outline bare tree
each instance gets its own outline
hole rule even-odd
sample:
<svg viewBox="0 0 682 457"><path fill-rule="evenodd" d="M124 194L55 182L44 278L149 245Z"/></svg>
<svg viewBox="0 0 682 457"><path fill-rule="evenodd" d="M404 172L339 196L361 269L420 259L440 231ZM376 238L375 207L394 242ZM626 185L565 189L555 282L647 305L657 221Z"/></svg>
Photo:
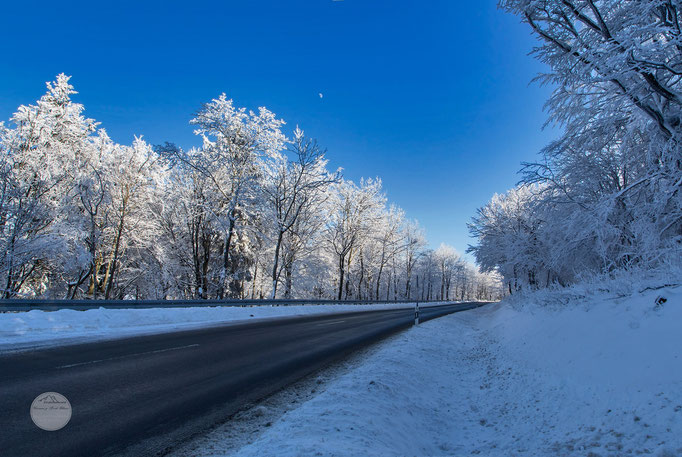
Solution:
<svg viewBox="0 0 682 457"><path fill-rule="evenodd" d="M346 287L346 295L350 294L348 287L344 281L353 259L353 255L370 231L372 224L378 218L378 212L384 205L385 198L381 192L381 180L368 180L361 182L359 187L350 181L343 181L336 187L337 191L332 203L326 230L326 239L336 257L338 272L338 289L337 296L340 301L343 297L344 287Z"/></svg>
<svg viewBox="0 0 682 457"><path fill-rule="evenodd" d="M272 291L271 298L276 298L279 280L280 268L280 254L283 241L286 236L296 237L292 231L305 212L312 208L318 207L329 197L325 190L332 184L340 181L340 172L330 173L326 170L325 150L321 149L315 140L305 137L304 132L297 127L294 132L294 138L289 151L295 159L291 160L285 157L280 157L272 167L266 179L264 190L268 204L273 213L276 229L274 256L271 275L272 281ZM288 266L290 267L294 259L289 259ZM291 275L291 267L286 272Z"/></svg>

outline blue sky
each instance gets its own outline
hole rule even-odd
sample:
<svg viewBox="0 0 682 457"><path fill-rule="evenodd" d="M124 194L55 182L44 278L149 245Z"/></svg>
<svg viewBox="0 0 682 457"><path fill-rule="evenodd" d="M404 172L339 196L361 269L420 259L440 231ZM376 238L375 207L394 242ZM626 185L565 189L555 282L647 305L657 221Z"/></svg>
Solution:
<svg viewBox="0 0 682 457"><path fill-rule="evenodd" d="M185 147L199 144L187 122L202 104L224 92L241 107L267 106L292 127L297 124L326 147L332 168L343 167L346 178L382 177L389 199L422 223L433 248L445 241L463 252L471 241L465 226L469 219L496 192L502 192L516 184L520 162L534 159L539 149L557 133L541 130L546 114L541 110L550 90L529 81L545 68L528 55L535 41L518 19L497 9L495 0L458 0L400 1L348 0L150 1L121 1L111 2L11 2L3 6L0 28L4 56L0 68L0 119L8 119L18 105L32 102L44 92L44 83L62 71L70 75L88 116L99 120L116 142L130 143L136 134L155 144L170 141Z"/></svg>

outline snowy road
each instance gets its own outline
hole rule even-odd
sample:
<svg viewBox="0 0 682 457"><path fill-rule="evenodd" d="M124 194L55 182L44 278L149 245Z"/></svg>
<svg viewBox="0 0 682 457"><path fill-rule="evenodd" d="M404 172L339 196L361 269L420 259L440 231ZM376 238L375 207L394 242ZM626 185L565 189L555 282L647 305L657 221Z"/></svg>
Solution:
<svg viewBox="0 0 682 457"><path fill-rule="evenodd" d="M3 413L0 417L0 447L4 456L61 455L112 455L125 451L131 455L153 455L235 412L244 403L257 399L323 366L352 350L412 325L414 317L412 309L399 309L303 317L144 336L11 354L0 357L0 385ZM63 430L47 433L37 428L30 420L29 407L35 396L48 391L59 392L68 398L73 408L72 420ZM422 308L422 319L426 320L481 305L477 303Z"/></svg>

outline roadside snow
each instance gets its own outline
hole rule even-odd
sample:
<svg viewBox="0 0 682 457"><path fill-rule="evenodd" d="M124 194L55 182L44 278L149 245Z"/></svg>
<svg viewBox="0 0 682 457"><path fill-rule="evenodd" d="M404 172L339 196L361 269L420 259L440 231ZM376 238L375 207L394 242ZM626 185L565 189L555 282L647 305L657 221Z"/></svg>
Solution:
<svg viewBox="0 0 682 457"><path fill-rule="evenodd" d="M669 288L618 299L596 294L581 303L559 304L492 305L427 322L396 337L327 385L326 390L262 428L256 439L235 453L240 456L278 455L367 456L406 455L424 456L455 455L515 456L601 456L652 455L662 457L682 455L682 290ZM220 456L228 454L230 438L219 428L203 438L203 451L192 450L196 456ZM661 305L654 304L659 295L668 300Z"/></svg>
<svg viewBox="0 0 682 457"><path fill-rule="evenodd" d="M105 339L142 334L156 333L222 324L232 322L252 321L256 319L358 311L404 308L412 308L415 304L400 303L379 305L311 305L287 306L218 307L123 309L106 309L102 308L83 311L70 310L66 309L52 312L36 310L25 312L0 312L0 351L20 349L30 347Z"/></svg>

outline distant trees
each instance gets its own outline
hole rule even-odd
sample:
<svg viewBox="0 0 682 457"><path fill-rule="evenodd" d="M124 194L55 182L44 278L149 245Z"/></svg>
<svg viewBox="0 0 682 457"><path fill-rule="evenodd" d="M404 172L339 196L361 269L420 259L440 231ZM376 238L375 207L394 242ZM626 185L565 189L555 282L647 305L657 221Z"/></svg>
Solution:
<svg viewBox="0 0 682 457"><path fill-rule="evenodd" d="M443 246L434 252L427 249L425 237L417 222L407 220L403 210L388 203L379 179L361 180L359 184L343 179L338 171L327 170L326 151L297 127L288 139L283 131L285 123L264 107L255 112L237 107L224 94L204 105L192 121L202 146L185 151L170 143L152 147L139 136L130 146L115 143L96 122L83 116L83 107L70 99L75 92L67 76L59 75L36 105L21 106L7 125L0 123L0 287L4 298L19 297L150 299L181 298L322 298L399 300L495 299L501 294L497 277L483 274L461 260L454 249Z"/></svg>
<svg viewBox="0 0 682 457"><path fill-rule="evenodd" d="M368 180L361 182L359 187L350 181L343 181L337 187L330 204L325 233L325 238L332 251L338 271L338 276L336 282L338 286L337 296L338 300L352 296L352 283L347 277L356 255L361 256L361 248L363 243L370 238L373 224L378 222L380 209L385 205L385 198L381 190L381 180ZM361 276L364 271L364 263L360 262ZM360 285L361 279L356 286Z"/></svg>
<svg viewBox="0 0 682 457"><path fill-rule="evenodd" d="M404 256L405 286L405 291L404 296L410 300L412 297L413 285L412 280L415 267L423 254L423 250L426 245L426 239L423 231L419 226L418 221L407 221L402 230L404 238Z"/></svg>
<svg viewBox="0 0 682 457"><path fill-rule="evenodd" d="M494 199L472 221L471 230L480 243L471 249L484 270L500 270L510 290L526 287L541 287L552 283L567 284L584 272L608 272L636 267L648 268L679 259L682 236L682 153L680 141L682 131L681 92L682 53L679 3L666 0L639 1L591 0L501 0L500 7L521 16L542 42L534 53L552 70L540 78L556 87L548 103L551 121L564 126L564 135L543 149L539 162L524 164L522 186Z"/></svg>

